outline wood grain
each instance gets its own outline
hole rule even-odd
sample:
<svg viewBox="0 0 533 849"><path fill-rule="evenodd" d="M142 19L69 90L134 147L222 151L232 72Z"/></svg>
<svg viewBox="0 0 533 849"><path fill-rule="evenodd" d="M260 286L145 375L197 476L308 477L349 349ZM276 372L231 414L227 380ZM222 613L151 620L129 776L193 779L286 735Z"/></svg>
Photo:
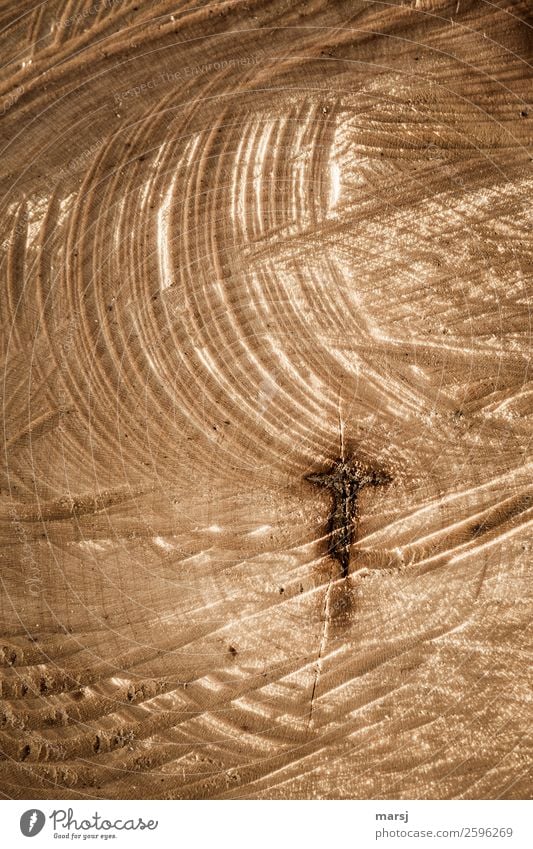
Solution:
<svg viewBox="0 0 533 849"><path fill-rule="evenodd" d="M2 674L0 790L7 798L525 798L531 796L531 528L533 513L530 445L533 385L531 381L531 8L527 1L305 2L43 2L0 0L0 183L3 464L0 503ZM352 461L389 474L391 483L358 492L358 524L346 579L327 551L328 492L305 479L338 459L341 429Z"/></svg>

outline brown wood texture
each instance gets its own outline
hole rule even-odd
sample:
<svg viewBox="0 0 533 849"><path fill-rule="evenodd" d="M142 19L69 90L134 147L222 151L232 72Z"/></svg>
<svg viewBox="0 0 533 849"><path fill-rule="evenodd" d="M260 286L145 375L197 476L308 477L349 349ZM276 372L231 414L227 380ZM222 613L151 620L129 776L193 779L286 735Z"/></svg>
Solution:
<svg viewBox="0 0 533 849"><path fill-rule="evenodd" d="M530 443L533 387L530 372L532 18L527 0L417 0L413 2L152 2L17 2L0 0L0 185L3 462L0 508L2 699L0 718L0 790L5 798L523 798L531 796L531 526L533 513ZM342 448L348 457L391 478L385 485L360 489L348 577L328 553L327 524L332 494L305 479L332 467Z"/></svg>

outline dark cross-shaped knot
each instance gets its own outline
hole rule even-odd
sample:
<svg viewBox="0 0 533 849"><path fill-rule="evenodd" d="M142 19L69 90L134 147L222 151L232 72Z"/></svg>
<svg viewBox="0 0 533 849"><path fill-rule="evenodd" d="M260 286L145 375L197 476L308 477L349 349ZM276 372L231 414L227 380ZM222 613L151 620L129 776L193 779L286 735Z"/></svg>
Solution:
<svg viewBox="0 0 533 849"><path fill-rule="evenodd" d="M316 485L329 488L331 491L333 502L328 524L329 544L328 548L329 554L341 564L343 578L348 576L350 556L350 547L355 536L358 513L357 497L360 490L364 487L369 485L376 486L385 484L391 481L389 474L366 469L358 462L339 458L333 464L329 471L306 475L305 479Z"/></svg>

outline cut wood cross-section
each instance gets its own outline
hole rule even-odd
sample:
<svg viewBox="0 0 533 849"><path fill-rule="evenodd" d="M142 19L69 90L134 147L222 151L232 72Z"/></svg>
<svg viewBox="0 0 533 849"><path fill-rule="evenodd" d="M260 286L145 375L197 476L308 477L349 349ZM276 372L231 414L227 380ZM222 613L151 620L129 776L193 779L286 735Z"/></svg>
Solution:
<svg viewBox="0 0 533 849"><path fill-rule="evenodd" d="M531 8L527 1L291 2L45 2L0 0L0 187L3 464L0 496L1 628L0 790L5 798L284 798L528 798L531 794L531 531L533 516L531 437L533 385L531 378Z"/></svg>

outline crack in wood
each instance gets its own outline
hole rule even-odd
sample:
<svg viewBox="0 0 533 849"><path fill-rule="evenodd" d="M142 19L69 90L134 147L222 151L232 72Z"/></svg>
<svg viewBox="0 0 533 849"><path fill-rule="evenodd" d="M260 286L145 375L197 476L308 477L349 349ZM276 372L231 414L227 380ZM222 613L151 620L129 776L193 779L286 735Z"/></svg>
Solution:
<svg viewBox="0 0 533 849"><path fill-rule="evenodd" d="M331 556L340 563L343 578L349 575L350 549L356 533L358 514L358 493L366 486L377 486L389 483L392 479L387 473L370 469L365 469L358 461L341 458L335 460L329 470L306 475L305 479L313 484L330 489L332 497L332 507L327 528L329 538L328 551Z"/></svg>

